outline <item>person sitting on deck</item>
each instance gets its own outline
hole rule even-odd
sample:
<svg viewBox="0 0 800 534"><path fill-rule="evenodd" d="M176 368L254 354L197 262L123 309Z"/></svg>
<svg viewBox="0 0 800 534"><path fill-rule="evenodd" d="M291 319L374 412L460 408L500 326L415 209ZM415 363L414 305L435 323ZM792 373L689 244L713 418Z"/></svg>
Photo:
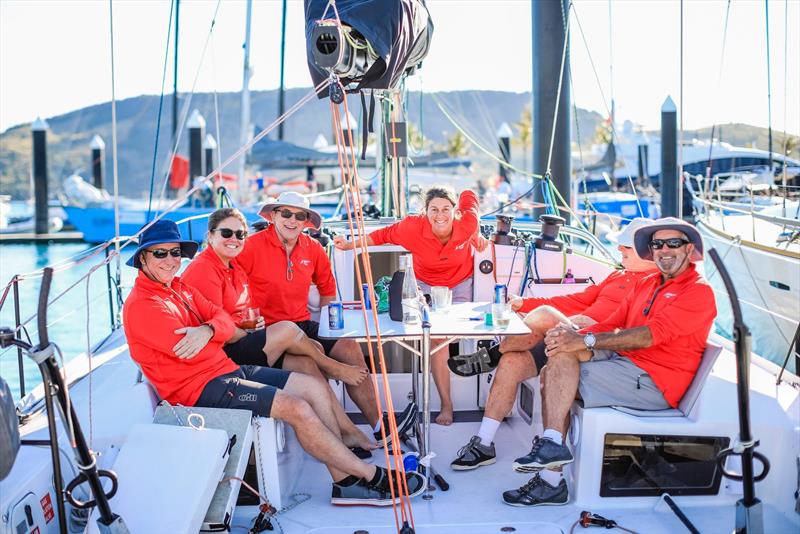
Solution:
<svg viewBox="0 0 800 534"><path fill-rule="evenodd" d="M142 233L139 245L127 264L140 270L124 306L124 328L131 355L163 400L173 404L250 410L255 415L283 420L293 428L302 447L310 454L325 464L333 480L332 504L391 505L397 489L392 490L387 469L370 465L357 458L343 443L326 386L309 376L278 369L248 365L240 366L227 357L222 347L234 332L235 326L229 314L203 297L202 293L184 283L177 274L181 257L193 257L198 247L196 242L182 240L175 222L159 219ZM410 472L392 477L405 476L410 496L421 494L427 481L421 474Z"/></svg>
<svg viewBox="0 0 800 534"><path fill-rule="evenodd" d="M296 324L290 321L281 321L265 327L263 318L259 317L257 324L244 324L245 320L253 321L245 315L251 306L248 290L247 276L235 260L244 247L248 224L243 214L235 208L222 208L213 212L208 219L207 247L194 258L181 275L182 281L198 290L210 301L230 314L236 325L233 336L225 342L223 350L238 365L257 365L299 372L312 376L323 382L330 395L337 421L342 432L343 440L359 458L365 459L372 456L370 450L377 446L354 425L328 385L320 370L323 369L335 377L340 377L348 384L357 385L367 377L366 369L341 363L327 357L316 343L311 341Z"/></svg>
<svg viewBox="0 0 800 534"><path fill-rule="evenodd" d="M503 492L503 499L507 504L522 506L565 504L568 500L567 484L561 473L562 466L573 462L573 455L564 443L570 407L575 398L581 399L584 407L622 406L644 410L657 410L676 407L696 374L716 313L713 290L697 271L693 262L703 260L703 244L699 233L693 225L669 216L637 230L634 236L635 251L644 259L653 259L659 272L641 279L614 313L600 322L577 331L566 325L557 326L547 332L545 339L548 362L542 371L542 411L544 430L543 437L535 436L530 453L515 460L513 467L518 472L536 472L534 478L518 489Z"/></svg>
<svg viewBox="0 0 800 534"><path fill-rule="evenodd" d="M507 336L499 344L488 349L482 348L476 353L452 358L448 363L455 373L469 376L490 370L490 362L499 362L486 403L483 419L476 435L463 447L459 450L457 458L450 464L453 470L469 470L494 463L496 455L494 437L503 419L513 406L518 385L522 382L537 375L547 362L543 341L546 331L560 324L566 324L575 329L595 324L613 313L639 280L657 272L655 265L652 261L641 259L634 250L633 236L635 231L653 222L650 218L636 218L620 231L608 236L609 240L617 242L624 269L610 274L600 284L590 286L582 292L548 298L516 298L511 301L512 308L518 311L530 311L524 320L531 330L531 334L522 336ZM453 369L453 362L460 362L459 367Z"/></svg>
<svg viewBox="0 0 800 534"><path fill-rule="evenodd" d="M372 232L365 238L369 246L389 243L401 246L413 254L413 268L422 293L431 293L431 286L446 286L452 290L453 303L473 301L473 247L481 252L489 243L479 232L479 200L472 190L462 191L456 204L455 194L450 187L434 186L425 192L425 214L411 215L392 225ZM453 405L450 392L450 378L447 363L448 354L446 350L435 351L441 341L432 341L431 350L432 373L441 401L441 408L436 420L439 425L450 425L453 421ZM338 235L334 240L334 246L341 250L352 250L355 244Z"/></svg>
<svg viewBox="0 0 800 534"><path fill-rule="evenodd" d="M309 200L295 192L283 192L275 202L265 204L258 213L270 223L269 227L248 237L236 261L248 276L251 302L258 307L268 326L283 321L292 321L311 339L321 344L324 353L333 359L367 372L365 358L357 342L349 339L319 339L319 323L312 320L307 304L310 287L314 283L320 292L320 305L324 306L335 299L336 285L327 254L318 241L303 233L304 228L320 229L321 216L309 207ZM347 391L372 428L374 437L381 447L390 442L388 415L380 417L373 380L369 377L355 385L346 383ZM410 428L416 418L416 404L410 403L397 419L398 432L402 434ZM385 429L386 443L384 442L381 426Z"/></svg>

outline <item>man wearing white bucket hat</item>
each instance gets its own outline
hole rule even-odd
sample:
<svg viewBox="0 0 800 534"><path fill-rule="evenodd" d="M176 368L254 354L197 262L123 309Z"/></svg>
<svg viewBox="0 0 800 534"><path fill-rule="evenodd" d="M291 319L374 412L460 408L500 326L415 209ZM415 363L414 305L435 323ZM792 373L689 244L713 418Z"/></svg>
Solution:
<svg viewBox="0 0 800 534"><path fill-rule="evenodd" d="M236 260L249 276L249 288L254 304L259 307L267 325L284 320L293 321L312 339L320 343L327 355L349 367L340 378L344 378L348 393L372 427L375 439L381 441L380 424L388 430L387 416L380 417L376 407L375 393L361 349L355 341L346 339L320 339L318 335L319 323L312 320L307 306L310 287L315 284L320 293L320 305L324 306L336 298L336 285L327 253L320 243L303 232L307 228L319 230L322 223L321 215L311 208L308 199L296 192L284 192L274 201L266 203L259 211L259 215L271 223L268 228L247 238L245 247ZM398 431L402 433L410 427L416 414L416 407L411 403L397 420Z"/></svg>
<svg viewBox="0 0 800 534"><path fill-rule="evenodd" d="M469 470L494 463L496 455L493 440L502 420L511 409L520 383L537 375L547 362L543 341L545 332L559 324L570 324L575 328L588 326L602 320L612 314L640 279L657 272L654 262L641 259L634 250L634 233L641 228L654 222L650 219L637 217L619 231L607 236L610 241L617 243L624 269L612 273L599 284L590 286L582 292L548 298L518 298L511 303L518 310L531 312L524 318L532 333L525 336L511 336L504 338L500 344L471 354L456 356L447 362L454 373L464 376L471 376L498 366L487 400L483 419L477 433L466 446L461 448L457 458L450 464L453 470Z"/></svg>
<svg viewBox="0 0 800 534"><path fill-rule="evenodd" d="M542 372L544 436L535 438L531 452L514 462L514 469L520 472L536 472L534 478L519 489L504 492L503 499L509 504L533 506L568 503L567 486L560 472L562 466L573 461L572 453L563 441L568 425L567 416L573 401L580 397L585 408L604 406L622 406L644 410L659 410L677 406L695 375L716 314L713 290L696 270L693 262L703 259L703 245L699 232L689 223L670 217L638 229L634 235L634 245L640 257L654 260L659 272L641 279L614 313L600 322L577 332L566 326L559 326L548 331L545 340L549 363Z"/></svg>

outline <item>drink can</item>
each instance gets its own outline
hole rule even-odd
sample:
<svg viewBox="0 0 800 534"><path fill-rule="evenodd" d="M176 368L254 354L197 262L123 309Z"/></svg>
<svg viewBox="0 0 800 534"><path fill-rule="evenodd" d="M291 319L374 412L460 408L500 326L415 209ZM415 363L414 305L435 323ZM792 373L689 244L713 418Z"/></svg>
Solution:
<svg viewBox="0 0 800 534"><path fill-rule="evenodd" d="M364 309L368 310L372 309L370 297L370 291L369 284L364 283L362 286L362 291L364 303Z"/></svg>
<svg viewBox="0 0 800 534"><path fill-rule="evenodd" d="M508 290L506 284L495 284L494 295L494 303L499 304L504 304L507 302Z"/></svg>
<svg viewBox="0 0 800 534"><path fill-rule="evenodd" d="M344 328L343 305L341 301L337 301L328 303L329 325L329 330L339 330Z"/></svg>

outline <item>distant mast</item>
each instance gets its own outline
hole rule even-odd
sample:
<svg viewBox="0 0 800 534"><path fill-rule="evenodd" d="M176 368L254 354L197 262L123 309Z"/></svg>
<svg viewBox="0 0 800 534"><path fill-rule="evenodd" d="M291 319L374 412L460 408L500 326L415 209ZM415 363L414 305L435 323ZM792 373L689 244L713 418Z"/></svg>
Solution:
<svg viewBox="0 0 800 534"><path fill-rule="evenodd" d="M249 82L251 75L250 64L249 60L250 52L251 17L252 13L252 0L247 0L246 5L246 22L244 48L243 79L243 86L241 96L240 137L240 146L245 146L250 140L252 133L250 126L250 103ZM248 181L245 174L245 170L247 155L249 151L245 151L239 158L238 166L239 196L240 201L247 200L249 189Z"/></svg>

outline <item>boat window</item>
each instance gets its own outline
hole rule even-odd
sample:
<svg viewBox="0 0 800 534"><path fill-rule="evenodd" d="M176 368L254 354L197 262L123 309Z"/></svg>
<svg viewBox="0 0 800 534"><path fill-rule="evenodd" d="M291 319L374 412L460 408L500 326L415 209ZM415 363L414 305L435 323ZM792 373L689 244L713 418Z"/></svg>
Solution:
<svg viewBox="0 0 800 534"><path fill-rule="evenodd" d="M667 492L673 495L714 495L718 493L721 480L721 472L716 465L716 455L728 445L730 440L726 437L676 436L629 434L605 434L600 493L602 497L657 496Z"/></svg>

